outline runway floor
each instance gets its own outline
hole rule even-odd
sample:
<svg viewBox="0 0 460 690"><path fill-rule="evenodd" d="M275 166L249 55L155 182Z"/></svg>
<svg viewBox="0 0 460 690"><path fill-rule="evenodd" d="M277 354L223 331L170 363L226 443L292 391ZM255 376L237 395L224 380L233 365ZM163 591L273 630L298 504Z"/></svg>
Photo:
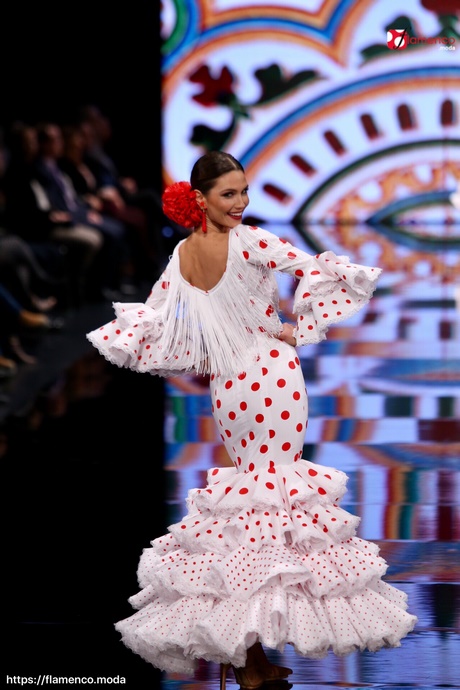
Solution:
<svg viewBox="0 0 460 690"><path fill-rule="evenodd" d="M184 513L184 499L189 488L203 484L208 467L228 463L213 425L206 381L192 379L173 383L116 369L102 360L87 342L83 334L113 317L110 304L102 303L67 311L65 328L45 335L35 346L40 364L23 366L14 378L0 381L0 456L3 461L7 640L4 652L6 684L19 684L12 679L35 678L35 684L67 686L69 678L92 679L85 684L122 684L133 690L210 690L219 688L217 665L201 663L193 679L162 674L121 645L112 623L133 612L126 599L137 591L136 569L140 551ZM299 658L289 647L270 656L293 668L293 690L334 687L433 690L439 688L460 688L460 314L447 286L432 290L380 290L362 315L330 330L328 340L301 353L309 394L310 416L303 457L347 472L350 481L342 506L361 517L359 536L377 542L389 565L386 579L408 593L410 611L419 617L416 627L399 648L313 661ZM237 688L232 676L226 687Z"/></svg>

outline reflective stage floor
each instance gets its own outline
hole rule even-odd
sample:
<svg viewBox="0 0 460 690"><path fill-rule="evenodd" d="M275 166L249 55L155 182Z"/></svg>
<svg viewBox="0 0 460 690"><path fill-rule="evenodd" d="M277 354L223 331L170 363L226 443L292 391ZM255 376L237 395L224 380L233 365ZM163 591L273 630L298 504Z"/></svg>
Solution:
<svg viewBox="0 0 460 690"><path fill-rule="evenodd" d="M184 514L184 502L189 488L203 485L208 467L229 464L211 419L207 381L190 378L165 382L116 369L103 361L85 340L84 333L113 317L110 304L99 304L68 312L64 330L48 334L36 345L40 364L22 366L14 379L0 381L0 451L3 462L5 502L7 643L4 653L6 674L11 677L71 677L106 678L106 684L124 683L129 688L172 690L218 689L218 666L201 663L193 679L161 674L121 645L112 624L133 612L126 599L137 591L136 570L140 551ZM452 287L439 283L396 286L384 283L363 313L330 330L327 341L299 351L306 378L310 410L303 457L345 471L350 479L342 506L361 517L358 535L377 543L389 565L386 579L408 593L410 611L419 617L416 629L395 649L313 661L297 657L290 648L270 654L271 658L293 668L293 690L334 686L356 688L460 688L460 314ZM238 688L231 675L226 687Z"/></svg>

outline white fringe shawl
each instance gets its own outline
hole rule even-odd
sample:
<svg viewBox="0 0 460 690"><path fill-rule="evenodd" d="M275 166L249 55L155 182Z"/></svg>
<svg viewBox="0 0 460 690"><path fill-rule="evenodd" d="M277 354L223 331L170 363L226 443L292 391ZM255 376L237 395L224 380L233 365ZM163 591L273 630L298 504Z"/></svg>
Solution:
<svg viewBox="0 0 460 690"><path fill-rule="evenodd" d="M166 299L161 311L164 328L161 340L161 349L181 372L194 370L198 373L211 373L232 376L243 371L257 359L258 352L257 341L262 337L272 337L280 333L282 327L278 312L278 289L276 278L266 267L250 265L245 261L239 247L238 235L232 232L229 237L229 247L226 271L217 285L208 292L191 286L180 274L179 247L182 241L176 245L168 268L169 286Z"/></svg>

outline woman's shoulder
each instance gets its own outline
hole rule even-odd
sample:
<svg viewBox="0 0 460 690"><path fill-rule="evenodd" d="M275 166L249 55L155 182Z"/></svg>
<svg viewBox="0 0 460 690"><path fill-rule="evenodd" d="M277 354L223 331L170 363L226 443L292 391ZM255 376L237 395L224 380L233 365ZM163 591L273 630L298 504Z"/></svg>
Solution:
<svg viewBox="0 0 460 690"><path fill-rule="evenodd" d="M240 224L234 228L234 234L242 239L251 242L262 236L269 235L272 234L257 225Z"/></svg>
<svg viewBox="0 0 460 690"><path fill-rule="evenodd" d="M241 224L234 229L235 235L239 240L243 244L253 248L261 247L261 242L267 243L272 247L274 242L278 244L280 240L279 236L257 225L253 225Z"/></svg>

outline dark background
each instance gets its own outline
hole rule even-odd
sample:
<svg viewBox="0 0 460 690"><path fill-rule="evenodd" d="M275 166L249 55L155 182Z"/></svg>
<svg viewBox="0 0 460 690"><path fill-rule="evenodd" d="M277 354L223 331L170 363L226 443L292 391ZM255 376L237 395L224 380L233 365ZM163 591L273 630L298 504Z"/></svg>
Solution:
<svg viewBox="0 0 460 690"><path fill-rule="evenodd" d="M156 0L128 0L124 2L101 0L79 0L75 3L46 0L23 2L19 1L2 6L0 29L0 126L4 129L17 119L35 123L42 119L53 119L63 124L73 117L79 105L90 102L98 104L111 121L113 128L112 151L122 173L136 175L144 185L151 184L161 189L161 154L160 3Z"/></svg>
<svg viewBox="0 0 460 690"><path fill-rule="evenodd" d="M4 493L5 591L7 632L3 650L5 676L124 676L130 689L160 687L160 673L122 645L112 623L134 612L126 599L137 590L136 569L139 556L151 539L165 532L161 485L163 410L163 386L153 377L139 377L107 365L107 390L102 398L72 402L65 417L50 418L33 434L20 416L12 422L9 452L3 464ZM141 185L161 188L161 128L159 4L156 0L119 2L80 0L76 3L41 1L3 5L0 15L0 131L5 135L13 121L20 120L34 124L46 118L63 125L74 117L80 105L95 102L109 118L114 132L110 150L122 174L136 176ZM105 320L97 314L72 337L82 339L81 334ZM41 404L47 405L46 390ZM141 500L138 491L146 492Z"/></svg>

